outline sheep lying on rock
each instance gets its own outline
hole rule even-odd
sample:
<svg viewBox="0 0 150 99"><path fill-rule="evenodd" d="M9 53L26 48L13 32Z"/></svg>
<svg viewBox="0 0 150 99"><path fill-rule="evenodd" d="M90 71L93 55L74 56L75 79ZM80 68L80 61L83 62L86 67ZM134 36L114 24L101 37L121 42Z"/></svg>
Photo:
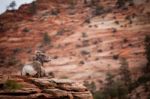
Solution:
<svg viewBox="0 0 150 99"><path fill-rule="evenodd" d="M44 70L43 66L45 62L49 62L50 60L50 58L45 54L40 51L36 51L35 56L33 58L32 62L28 64L25 64L22 69L21 74L22 76L26 76L29 75L27 76L38 77L48 77L49 76L54 77L54 74L50 72L51 73L46 73L45 68Z"/></svg>
<svg viewBox="0 0 150 99"><path fill-rule="evenodd" d="M54 76L53 72L46 72L44 68L42 67L40 62L36 61L33 62L28 64L26 64L24 65L21 71L21 75L23 76L27 76L38 77L48 77L53 78Z"/></svg>
<svg viewBox="0 0 150 99"><path fill-rule="evenodd" d="M29 75L27 76L40 77L44 77L48 76L48 72L47 74L45 70L42 66L41 63L37 61L33 61L32 63L26 64L23 66L21 73L22 76L26 76Z"/></svg>

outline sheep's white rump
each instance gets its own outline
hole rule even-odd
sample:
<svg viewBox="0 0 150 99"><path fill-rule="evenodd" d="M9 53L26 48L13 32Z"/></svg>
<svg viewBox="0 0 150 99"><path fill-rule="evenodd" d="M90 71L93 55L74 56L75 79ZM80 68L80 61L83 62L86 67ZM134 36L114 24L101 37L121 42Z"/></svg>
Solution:
<svg viewBox="0 0 150 99"><path fill-rule="evenodd" d="M21 71L21 75L23 76L27 76L38 77L49 77L53 78L55 76L53 72L46 72L45 68L40 65L39 62L32 62L34 63L29 63L24 65Z"/></svg>
<svg viewBox="0 0 150 99"><path fill-rule="evenodd" d="M31 64L25 64L22 69L21 74L22 76L26 76L27 74L31 76L35 76L37 73L37 72L33 67Z"/></svg>
<svg viewBox="0 0 150 99"><path fill-rule="evenodd" d="M22 69L21 74L23 76L27 76L27 75L31 76L35 76L39 73L38 72L32 65L33 64L25 64ZM47 76L48 75L43 67L42 66L40 67L41 71L41 76L44 77L42 76Z"/></svg>

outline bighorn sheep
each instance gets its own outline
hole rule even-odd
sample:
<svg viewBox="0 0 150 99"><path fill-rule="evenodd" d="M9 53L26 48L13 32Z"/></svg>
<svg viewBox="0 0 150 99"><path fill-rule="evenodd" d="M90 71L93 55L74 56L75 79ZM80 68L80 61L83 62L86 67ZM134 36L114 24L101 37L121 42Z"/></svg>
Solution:
<svg viewBox="0 0 150 99"><path fill-rule="evenodd" d="M49 57L44 54L40 52L36 52L36 54L33 58L33 61L30 63L24 65L22 69L21 74L23 76L28 76L26 75L36 77L42 77L49 76L48 72L47 74L44 68L43 67L44 62L49 62L50 61ZM51 75L52 77L52 74Z"/></svg>

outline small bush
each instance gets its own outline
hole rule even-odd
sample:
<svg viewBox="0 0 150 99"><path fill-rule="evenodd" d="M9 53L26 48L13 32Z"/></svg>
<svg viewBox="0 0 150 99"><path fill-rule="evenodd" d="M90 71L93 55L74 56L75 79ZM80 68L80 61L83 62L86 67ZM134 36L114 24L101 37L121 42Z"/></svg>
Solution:
<svg viewBox="0 0 150 99"><path fill-rule="evenodd" d="M76 48L80 48L82 46L78 44L77 43Z"/></svg>
<svg viewBox="0 0 150 99"><path fill-rule="evenodd" d="M66 76L62 76L61 79L68 79L68 77Z"/></svg>
<svg viewBox="0 0 150 99"><path fill-rule="evenodd" d="M50 44L51 40L48 34L49 33L44 33L43 40L43 42L45 45Z"/></svg>
<svg viewBox="0 0 150 99"><path fill-rule="evenodd" d="M125 4L125 0L117 0L116 4L117 8L124 8L126 3Z"/></svg>
<svg viewBox="0 0 150 99"><path fill-rule="evenodd" d="M35 1L34 0L31 4L30 8L29 9L29 13L31 14L35 14L37 11L37 5Z"/></svg>
<svg viewBox="0 0 150 99"><path fill-rule="evenodd" d="M89 90L90 91L93 93L96 92L96 86L94 81L91 82L91 83L87 81L84 81L84 86L86 86Z"/></svg>
<svg viewBox="0 0 150 99"><path fill-rule="evenodd" d="M94 99L106 99L105 96L104 92L100 90L96 91L93 95Z"/></svg>
<svg viewBox="0 0 150 99"><path fill-rule="evenodd" d="M26 33L26 32L30 32L30 29L26 28L25 27L22 31Z"/></svg>
<svg viewBox="0 0 150 99"><path fill-rule="evenodd" d="M134 4L133 0L117 0L116 4L117 8L125 8L126 4L128 4L130 6L134 6Z"/></svg>
<svg viewBox="0 0 150 99"><path fill-rule="evenodd" d="M83 65L84 63L85 65L84 61L80 61L79 64Z"/></svg>
<svg viewBox="0 0 150 99"><path fill-rule="evenodd" d="M146 35L145 38L145 42L144 40L145 44L145 52L147 61L148 61L144 70L146 70L143 72L148 73L150 73L150 36Z"/></svg>
<svg viewBox="0 0 150 99"><path fill-rule="evenodd" d="M126 39L125 37L123 40L124 43L127 43L128 41L127 37Z"/></svg>
<svg viewBox="0 0 150 99"><path fill-rule="evenodd" d="M6 64L10 66L16 65L21 62L16 58L17 57L11 56L9 58L5 60Z"/></svg>
<svg viewBox="0 0 150 99"><path fill-rule="evenodd" d="M119 23L119 21L115 21L114 23L118 25Z"/></svg>
<svg viewBox="0 0 150 99"><path fill-rule="evenodd" d="M93 40L93 44L96 44L94 45L98 44L98 42L96 39L94 42Z"/></svg>
<svg viewBox="0 0 150 99"><path fill-rule="evenodd" d="M89 40L83 40L82 43L84 44L82 44L84 47L89 46Z"/></svg>
<svg viewBox="0 0 150 99"><path fill-rule="evenodd" d="M22 49L20 48L16 48L12 50L13 52L13 54L17 54L17 53L21 52Z"/></svg>
<svg viewBox="0 0 150 99"><path fill-rule="evenodd" d="M134 1L132 0L128 0L126 1L130 4L127 5L131 6L134 6Z"/></svg>
<svg viewBox="0 0 150 99"><path fill-rule="evenodd" d="M136 80L137 81L132 82L132 83L129 90L131 92L132 91L139 86L143 84L145 84L150 81L150 74L145 74L147 75L143 75Z"/></svg>
<svg viewBox="0 0 150 99"><path fill-rule="evenodd" d="M129 43L131 44L128 44L128 46L133 47L133 44Z"/></svg>
<svg viewBox="0 0 150 99"><path fill-rule="evenodd" d="M0 21L0 32L5 32L6 30L4 23L1 23Z"/></svg>
<svg viewBox="0 0 150 99"><path fill-rule="evenodd" d="M95 10L93 11L93 15L98 16L96 15L100 15L104 13L105 13L104 7L99 5L100 6L96 6Z"/></svg>
<svg viewBox="0 0 150 99"><path fill-rule="evenodd" d="M84 22L89 24L90 22L91 24L91 19L88 17L87 17Z"/></svg>
<svg viewBox="0 0 150 99"><path fill-rule="evenodd" d="M60 29L56 34L57 35L63 35L65 31L64 29Z"/></svg>
<svg viewBox="0 0 150 99"><path fill-rule="evenodd" d="M116 28L112 28L112 32L115 33L117 32L117 29Z"/></svg>
<svg viewBox="0 0 150 99"><path fill-rule="evenodd" d="M126 87L122 81L116 81L114 80L114 76L112 74L108 73L106 79L107 83L106 83L104 88L103 89L99 89L99 90L94 92L93 95L94 99L129 99L127 97L128 91L128 87Z"/></svg>
<svg viewBox="0 0 150 99"><path fill-rule="evenodd" d="M98 49L97 52L101 53L102 51L102 49Z"/></svg>
<svg viewBox="0 0 150 99"><path fill-rule="evenodd" d="M7 80L4 85L4 89L13 90L17 90L22 88L23 86L15 81L16 80Z"/></svg>
<svg viewBox="0 0 150 99"><path fill-rule="evenodd" d="M145 75L144 75L138 79L138 83L142 84L140 83L146 83L144 82L150 81L150 74L148 75L149 74Z"/></svg>
<svg viewBox="0 0 150 99"><path fill-rule="evenodd" d="M120 59L120 63L121 65L119 69L119 73L121 81L123 81L126 86L129 87L130 87L131 81L132 83L131 74L129 68L129 66L128 61L124 58L121 57Z"/></svg>
<svg viewBox="0 0 150 99"><path fill-rule="evenodd" d="M81 52L82 55L86 55L91 54L87 51L84 50L82 51Z"/></svg>
<svg viewBox="0 0 150 99"><path fill-rule="evenodd" d="M74 8L76 4L76 0L69 0L69 4L70 4L69 8L72 9Z"/></svg>
<svg viewBox="0 0 150 99"><path fill-rule="evenodd" d="M83 32L82 35L83 38L88 36L87 33Z"/></svg>
<svg viewBox="0 0 150 99"><path fill-rule="evenodd" d="M54 56L53 59L58 59L58 56Z"/></svg>
<svg viewBox="0 0 150 99"><path fill-rule="evenodd" d="M119 55L113 55L113 59L117 60L119 57Z"/></svg>
<svg viewBox="0 0 150 99"><path fill-rule="evenodd" d="M60 10L55 8L56 9L52 9L51 11L51 15L57 16L60 12Z"/></svg>

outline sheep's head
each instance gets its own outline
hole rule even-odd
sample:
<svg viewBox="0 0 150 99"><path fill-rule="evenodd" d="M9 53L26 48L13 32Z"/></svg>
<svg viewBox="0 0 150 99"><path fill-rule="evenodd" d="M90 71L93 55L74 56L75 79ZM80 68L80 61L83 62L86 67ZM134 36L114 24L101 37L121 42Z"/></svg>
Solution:
<svg viewBox="0 0 150 99"><path fill-rule="evenodd" d="M51 61L49 56L43 56L43 62L50 62Z"/></svg>
<svg viewBox="0 0 150 99"><path fill-rule="evenodd" d="M47 62L51 61L50 58L50 57L43 53L36 53L36 54L33 58L34 61L38 61L44 63L42 62Z"/></svg>

